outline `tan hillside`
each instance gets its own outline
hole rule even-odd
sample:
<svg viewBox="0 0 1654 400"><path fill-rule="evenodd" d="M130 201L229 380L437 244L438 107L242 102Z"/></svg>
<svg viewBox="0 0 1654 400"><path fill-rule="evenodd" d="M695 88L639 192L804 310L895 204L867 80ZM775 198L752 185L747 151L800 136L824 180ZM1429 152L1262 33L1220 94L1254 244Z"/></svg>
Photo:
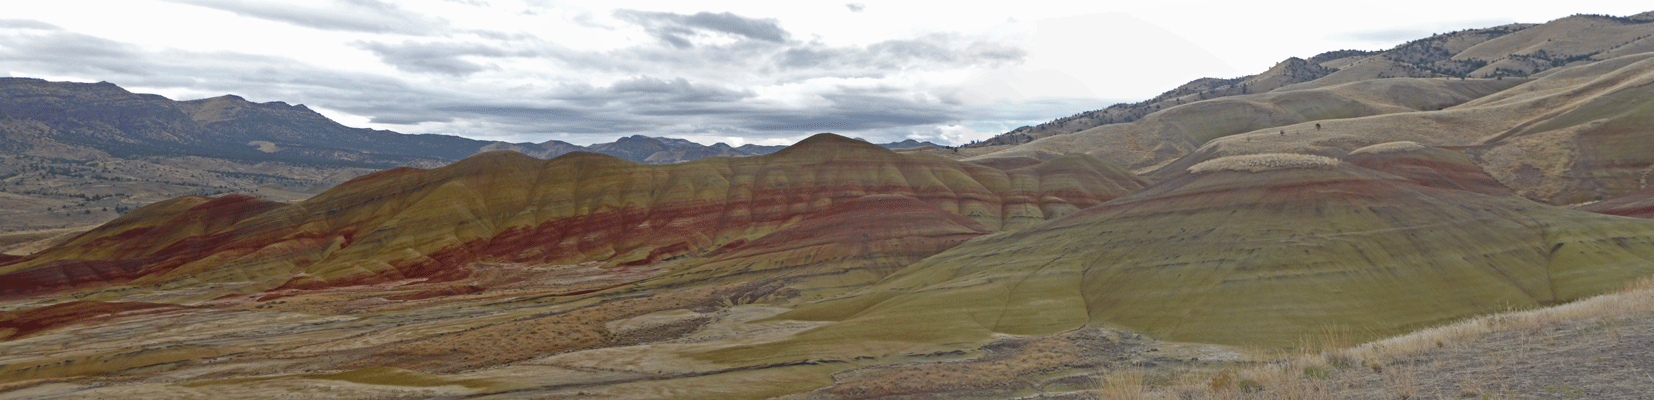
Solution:
<svg viewBox="0 0 1654 400"><path fill-rule="evenodd" d="M1279 63L1263 73L1231 79L1203 78L1192 81L1151 99L1136 103L1114 105L1104 109L1086 112L1034 126L1025 126L969 146L979 148L1022 144L1040 138L1079 132L1096 126L1132 122L1161 110L1196 101L1254 93L1261 93L1292 84L1313 81L1333 71L1312 62L1293 57Z"/></svg>
<svg viewBox="0 0 1654 400"><path fill-rule="evenodd" d="M1447 108L1518 85L1518 81L1484 80L1385 79L1350 83L1326 88L1237 96L1191 103L1152 114L1137 122L1102 126L1071 135L1056 136L965 160L982 160L1013 157L1048 158L1069 152L1083 152L1137 171L1150 169L1194 151L1203 144L1221 137L1313 121L1340 119Z"/></svg>
<svg viewBox="0 0 1654 400"><path fill-rule="evenodd" d="M1202 78L1143 102L1115 105L1101 110L1089 111L1035 126L1018 128L971 146L986 147L1022 144L1045 137L1069 134L1100 126L1133 122L1152 113L1194 101L1273 91L1295 91L1369 80L1402 77L1425 78L1475 78L1526 77L1561 67L1572 66L1645 52L1653 51L1654 19L1644 14L1627 17L1577 15L1540 24L1518 24L1437 34L1381 51L1342 50L1324 53L1307 60L1291 58L1261 74L1231 79Z"/></svg>
<svg viewBox="0 0 1654 400"><path fill-rule="evenodd" d="M1646 84L1654 78L1654 63L1647 53L1556 70L1510 89L1443 110L1382 115L1318 122L1297 124L1254 131L1213 140L1187 156L1147 175L1164 176L1208 158L1254 153L1287 152L1339 156L1363 146L1403 140L1434 146L1458 146L1504 185L1529 198L1553 204L1573 204L1622 194L1642 188L1651 162L1646 156L1647 132L1636 127L1643 126Z"/></svg>
<svg viewBox="0 0 1654 400"><path fill-rule="evenodd" d="M1628 55L1654 51L1654 25L1651 20L1585 15L1577 15L1553 21L1491 40L1465 50L1453 56L1454 60L1475 60L1488 62L1486 66L1471 72L1470 76L1526 75L1561 66L1569 66Z"/></svg>

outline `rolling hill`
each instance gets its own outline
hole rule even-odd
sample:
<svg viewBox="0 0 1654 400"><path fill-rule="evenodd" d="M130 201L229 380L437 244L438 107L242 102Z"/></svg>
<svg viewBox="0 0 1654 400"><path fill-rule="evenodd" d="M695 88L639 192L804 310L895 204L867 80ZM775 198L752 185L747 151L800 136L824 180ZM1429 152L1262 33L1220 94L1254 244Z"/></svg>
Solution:
<svg viewBox="0 0 1654 400"><path fill-rule="evenodd" d="M600 145L485 143L449 155L412 158L424 141L341 152L310 145L328 122L298 105L248 103L233 96L177 103L104 85L46 87L0 127L30 146L7 180L61 188L65 176L123 185L175 175L208 182L197 195L155 200L93 228L0 235L0 241L29 242L29 254L0 255L0 397L267 397L272 393L319 397L680 398L1333 398L1335 393L1402 399L1433 392L1464 397L1604 397L1645 391L1648 300L1654 257L1654 219L1649 221L1654 54L1645 47L1654 13L1628 17L1582 16L1434 35L1385 51L1337 51L1283 62L1259 76L1194 81L1151 101L1094 111L958 150L912 141L884 145L823 133L784 148L698 144L636 135ZM235 194L235 179L276 179L212 166L232 161L207 155L117 157L77 140L201 149L251 138L258 131L289 139L244 141L240 152L317 160L416 164L347 176L332 166L270 161L257 166L341 182L298 191L299 181L276 183L294 198ZM103 93L98 115L40 118L72 90ZM78 211L111 199L75 197ZM30 198L0 190L0 201L25 204ZM1577 316L1565 323L1534 321L1557 313ZM1416 371L1465 373L1418 378ZM1506 382L1526 392L1493 392Z"/></svg>
<svg viewBox="0 0 1654 400"><path fill-rule="evenodd" d="M302 202L286 204L242 196L180 198L144 207L60 245L0 266L4 294L23 295L83 287L133 285L184 286L223 285L210 296L284 289L306 289L412 280L453 281L471 276L467 265L478 262L641 265L710 252L731 244L757 240L772 232L798 224L825 209L869 195L901 195L970 222L960 228L1001 230L1013 229L1074 212L1144 187L1145 182L1118 168L1081 155L1009 171L918 155L904 155L857 140L824 133L765 157L710 158L684 164L646 165L592 153L572 153L547 161L508 152L484 153L436 170L392 169L360 177Z"/></svg>
<svg viewBox="0 0 1654 400"><path fill-rule="evenodd" d="M1307 60L1291 58L1260 74L1230 79L1203 78L1139 103L1121 104L1060 119L1036 126L1018 128L970 146L977 147L1015 145L1046 137L1074 133L1101 126L1134 122L1156 112L1197 101L1274 91L1287 92L1386 78L1488 78L1527 77L1555 68L1580 65L1654 50L1654 14L1644 13L1631 16L1577 15L1541 24L1516 24L1438 34L1381 51L1340 50L1320 54Z"/></svg>
<svg viewBox="0 0 1654 400"><path fill-rule="evenodd" d="M843 339L864 349L879 341L915 344L989 340L994 334L1049 335L1091 325L1119 326L1175 341L1288 346L1330 327L1347 329L1368 340L1506 308L1555 304L1600 293L1654 272L1654 223L1555 208L1515 197L1456 153L1403 143L1359 152L1347 162L1321 156L1280 154L1234 156L1207 161L1145 190L1026 229L983 237L914 264L869 287L829 300L800 307L784 317L837 322L800 335L796 345L808 347Z"/></svg>

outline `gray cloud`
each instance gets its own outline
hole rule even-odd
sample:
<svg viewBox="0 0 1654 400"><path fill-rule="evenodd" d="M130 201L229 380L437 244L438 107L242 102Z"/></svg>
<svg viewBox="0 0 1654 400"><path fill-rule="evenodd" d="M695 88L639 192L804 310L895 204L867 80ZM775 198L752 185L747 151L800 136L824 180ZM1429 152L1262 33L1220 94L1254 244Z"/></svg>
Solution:
<svg viewBox="0 0 1654 400"><path fill-rule="evenodd" d="M896 86L811 89L813 100L826 105L801 108L758 98L759 88L820 77L880 78L912 70L934 70L1019 61L1023 50L959 35L931 35L856 46L834 46L794 40L774 22L726 14L637 13L631 21L648 30L684 39L689 47L649 44L599 52L574 50L528 34L487 32L457 37L386 41L359 41L352 44L398 70L439 76L455 85L433 85L420 79L328 68L288 58L230 51L208 52L148 48L60 29L37 21L0 19L0 68L18 72L108 81L139 92L146 88L183 88L192 93L235 94L257 101L282 101L363 116L374 124L425 125L397 130L407 133L457 134L485 140L607 142L619 135L742 137L752 141L768 138L798 139L798 135L823 131L850 132L874 140L901 140L919 125L947 123L969 117L968 109L944 94L915 97L910 89ZM556 64L565 75L628 76L605 86L552 80L511 86L454 79L496 68L504 58L535 58ZM694 42L700 34L730 35L740 40L716 44ZM1050 119L1044 115L1019 119Z"/></svg>
<svg viewBox="0 0 1654 400"><path fill-rule="evenodd" d="M858 3L850 3L845 5L850 11L858 13L863 11L865 9L865 5Z"/></svg>
<svg viewBox="0 0 1654 400"><path fill-rule="evenodd" d="M408 72L437 73L455 76L464 76L489 68L483 65L462 59L467 56L500 57L508 56L512 53L490 46L472 43L420 43L405 41L400 44L392 44L377 42L356 42L355 46L372 52L384 62L394 67Z"/></svg>
<svg viewBox="0 0 1654 400"><path fill-rule="evenodd" d="M774 61L775 65L784 69L852 70L869 68L891 70L897 70L918 65L932 67L953 67L1018 62L1026 57L1026 51L1014 46L982 41L968 41L964 38L948 35L934 34L914 39L887 40L862 47L830 47L813 43L788 49L778 54Z"/></svg>
<svg viewBox="0 0 1654 400"><path fill-rule="evenodd" d="M642 26L660 39L676 48L683 49L695 47L687 38L705 32L719 32L744 37L750 39L779 43L786 41L789 34L773 20L764 20L747 18L726 12L717 14L704 12L688 15L664 12L654 12L623 9L614 11L614 17Z"/></svg>
<svg viewBox="0 0 1654 400"><path fill-rule="evenodd" d="M448 27L445 20L402 9L394 4L377 0L333 0L332 4L323 8L303 7L285 3L254 0L162 0L176 3L192 5L226 11L247 17L263 19L323 30L350 31L372 33L393 33L413 35L432 35Z"/></svg>
<svg viewBox="0 0 1654 400"><path fill-rule="evenodd" d="M680 77L669 81L648 77L638 77L633 79L617 82L609 88L610 92L619 95L638 95L661 99L672 102L724 102L735 101L755 95L750 91L739 91L702 85L692 85L685 79Z"/></svg>
<svg viewBox="0 0 1654 400"><path fill-rule="evenodd" d="M15 30L8 32L0 31L0 61L59 71L66 74L75 73L99 75L140 73L143 69L124 61L137 55L125 44L93 36L59 30L49 30L42 34L31 28L26 33Z"/></svg>
<svg viewBox="0 0 1654 400"><path fill-rule="evenodd" d="M58 26L43 22L34 20L12 19L0 19L0 29L21 29L44 30L62 30Z"/></svg>

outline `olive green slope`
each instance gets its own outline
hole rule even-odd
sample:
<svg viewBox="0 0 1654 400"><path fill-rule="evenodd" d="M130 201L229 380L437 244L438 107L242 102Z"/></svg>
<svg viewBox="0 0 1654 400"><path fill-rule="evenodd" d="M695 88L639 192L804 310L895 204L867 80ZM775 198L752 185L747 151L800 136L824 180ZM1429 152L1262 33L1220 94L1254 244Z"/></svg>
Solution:
<svg viewBox="0 0 1654 400"><path fill-rule="evenodd" d="M1239 345L1289 346L1326 328L1349 329L1361 341L1481 313L1563 302L1615 288L1654 269L1654 222L1565 210L1521 199L1427 186L1405 178L1318 156L1265 155L1220 159L1145 190L1036 227L979 238L898 271L877 285L795 310L785 317L839 322L804 334L796 341L763 349L781 355L855 343L861 349L883 342L890 349L946 343L975 343L1000 334L1049 334L1089 324L1116 325L1172 340Z"/></svg>

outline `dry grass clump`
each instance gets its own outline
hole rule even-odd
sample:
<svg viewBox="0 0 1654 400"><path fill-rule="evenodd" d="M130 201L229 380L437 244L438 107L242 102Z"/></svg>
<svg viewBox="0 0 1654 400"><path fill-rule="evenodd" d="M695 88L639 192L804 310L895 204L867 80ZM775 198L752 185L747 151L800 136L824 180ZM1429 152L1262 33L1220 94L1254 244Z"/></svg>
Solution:
<svg viewBox="0 0 1654 400"><path fill-rule="evenodd" d="M1121 356L1126 348L1100 331L1087 329L1034 338L1005 339L983 347L989 350L986 356L973 359L924 361L902 364L876 366L835 374L835 385L820 389L815 393L825 398L890 398L908 396L940 395L944 398L972 393L976 396L984 396L988 393L1004 393L1031 389L1053 372L1097 369L1107 360ZM1143 371L1119 370L1089 384L1118 398L1141 398L1150 386ZM1066 382L1082 387L1089 385Z"/></svg>
<svg viewBox="0 0 1654 400"><path fill-rule="evenodd" d="M1244 172L1258 172L1274 170L1307 168L1320 169L1328 169L1343 164L1339 160L1324 156L1301 154L1277 153L1266 153L1223 157L1202 162L1187 169L1191 173L1202 173L1226 170Z"/></svg>
<svg viewBox="0 0 1654 400"><path fill-rule="evenodd" d="M1351 151L1350 155L1361 154L1381 154L1406 152L1420 150L1428 147L1411 141L1397 141L1372 145L1364 147Z"/></svg>
<svg viewBox="0 0 1654 400"><path fill-rule="evenodd" d="M1638 280L1619 291L1552 307L1482 316L1409 334L1351 346L1348 332L1330 329L1306 339L1300 352L1258 354L1259 359L1276 360L1245 366L1236 366L1206 373L1209 378L1203 382L1156 387L1145 384L1140 388L1131 388L1129 379L1109 379L1092 392L1099 397L1111 399L1332 399L1359 396L1363 398L1379 393L1388 398L1412 400L1424 398L1426 381L1439 381L1446 378L1429 376L1417 357L1438 348L1464 346L1486 335L1510 330L1530 330L1596 320L1598 325L1617 340L1615 321L1654 309L1654 276ZM1509 398L1510 393L1491 390L1485 377L1459 377L1458 396L1474 398ZM1555 393L1567 391L1571 386L1545 389ZM1376 380L1363 380L1375 375ZM1364 384L1377 385L1369 389Z"/></svg>
<svg viewBox="0 0 1654 400"><path fill-rule="evenodd" d="M1490 332L1512 329L1531 329L1559 324L1563 322L1622 317L1637 310L1654 310L1654 277L1645 277L1634 282L1622 290L1551 307L1476 317L1452 324L1421 330L1410 334L1384 339L1354 347L1352 351L1356 357L1374 360L1391 359L1413 355L1430 349L1473 340Z"/></svg>

